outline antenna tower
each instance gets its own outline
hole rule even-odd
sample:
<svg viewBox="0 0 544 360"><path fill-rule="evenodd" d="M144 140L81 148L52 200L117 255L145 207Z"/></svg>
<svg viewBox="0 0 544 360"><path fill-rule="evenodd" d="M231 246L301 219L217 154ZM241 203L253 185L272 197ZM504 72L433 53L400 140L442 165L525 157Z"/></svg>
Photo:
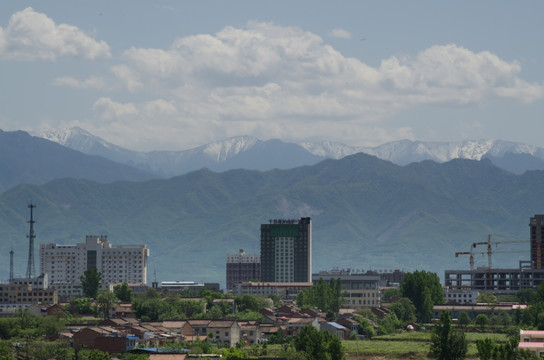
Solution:
<svg viewBox="0 0 544 360"><path fill-rule="evenodd" d="M9 284L12 284L14 279L13 266L13 257L14 253L12 248L11 247L10 256L10 267L9 280Z"/></svg>
<svg viewBox="0 0 544 360"><path fill-rule="evenodd" d="M29 240L29 247L28 262L26 276L29 280L35 276L35 272L34 249L34 240L35 236L33 228L33 224L36 222L33 219L33 209L37 206L31 203L27 206L30 208L30 221L27 222L30 224L29 235L26 236Z"/></svg>

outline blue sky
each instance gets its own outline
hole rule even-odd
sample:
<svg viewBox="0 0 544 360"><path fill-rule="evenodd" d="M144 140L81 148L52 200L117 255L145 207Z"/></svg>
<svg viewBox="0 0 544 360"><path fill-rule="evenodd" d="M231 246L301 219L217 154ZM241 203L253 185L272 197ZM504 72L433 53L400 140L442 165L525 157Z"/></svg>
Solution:
<svg viewBox="0 0 544 360"><path fill-rule="evenodd" d="M468 1L266 1L100 1L84 2L54 1L5 1L0 3L0 129L11 131L78 126L113 143L134 150L182 150L237 135L252 135L262 139L278 138L287 141L336 141L351 145L374 146L396 140L447 141L502 139L544 147L544 20L544 2Z"/></svg>

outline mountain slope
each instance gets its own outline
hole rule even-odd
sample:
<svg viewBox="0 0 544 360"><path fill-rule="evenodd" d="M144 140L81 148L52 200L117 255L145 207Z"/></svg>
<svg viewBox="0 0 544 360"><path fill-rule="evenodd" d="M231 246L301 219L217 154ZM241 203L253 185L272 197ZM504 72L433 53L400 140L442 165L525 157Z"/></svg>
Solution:
<svg viewBox="0 0 544 360"><path fill-rule="evenodd" d="M6 260L9 245L6 239L19 239L14 246L19 272L24 274L28 209L26 205L30 198L36 203L36 243L55 242L65 244L81 243L87 234L107 234L113 244L146 244L151 248L150 273L156 270L159 280L187 280L225 282L225 254L236 253L241 247L249 253L259 253L259 225L275 218L313 217L313 262L315 271L333 268L385 269L402 268L407 270L420 269L435 271L442 275L446 268L468 268L468 262L454 257L455 252L468 250L471 243L485 240L488 233L499 239L526 239L528 218L542 211L544 172L536 171L515 175L496 167L489 161L455 160L442 164L427 160L402 167L366 154L357 154L338 160L325 160L315 165L285 170L278 169L265 172L245 170L233 170L217 173L204 169L166 180L153 180L141 183L125 182L103 184L71 179L56 180L41 186L18 186L0 196L0 241L4 250L0 252L0 259ZM494 257L495 266L515 267L519 258L528 258L528 254Z"/></svg>
<svg viewBox="0 0 544 360"><path fill-rule="evenodd" d="M155 176L140 170L125 165L119 164L105 158L87 155L41 138L31 136L27 133L21 131L11 132L4 132L0 130L0 193L18 184L42 184L54 179L66 177L77 178L82 178L105 183L120 180L131 180L138 181L147 180Z"/></svg>
<svg viewBox="0 0 544 360"><path fill-rule="evenodd" d="M239 168L252 169L265 171L276 168L285 169L306 165L312 165L326 158L338 159L361 152L401 165L428 160L433 160L440 163L459 158L477 160L487 157L498 166L512 172L520 174L527 170L544 170L544 149L519 143L497 140L486 140L455 142L428 142L403 140L388 143L375 147L358 147L327 141L316 143L286 143L279 140L262 141L250 136L242 136L231 138L183 151L157 151L145 153L127 150L107 142L79 128L36 131L33 134L88 154L103 156L112 160L130 165L165 176L175 176L206 167L214 171L222 171Z"/></svg>

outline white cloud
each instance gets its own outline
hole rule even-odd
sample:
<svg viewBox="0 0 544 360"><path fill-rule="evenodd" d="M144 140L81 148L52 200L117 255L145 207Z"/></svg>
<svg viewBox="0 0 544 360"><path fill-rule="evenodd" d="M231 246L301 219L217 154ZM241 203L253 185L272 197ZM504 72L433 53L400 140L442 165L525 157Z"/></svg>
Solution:
<svg viewBox="0 0 544 360"><path fill-rule="evenodd" d="M105 89L107 86L105 79L100 77L92 76L84 80L79 80L75 78L71 77L58 77L53 80L53 84L57 86L63 86L75 88L88 88L101 89Z"/></svg>
<svg viewBox="0 0 544 360"><path fill-rule="evenodd" d="M101 98L95 102L92 108L99 113L101 118L107 120L118 120L126 117L138 115L138 111L135 104L131 103L122 104L114 101L110 98Z"/></svg>
<svg viewBox="0 0 544 360"><path fill-rule="evenodd" d="M343 29L339 29L337 28L331 30L328 35L331 37L345 39L349 39L353 36L352 35L349 31Z"/></svg>
<svg viewBox="0 0 544 360"><path fill-rule="evenodd" d="M394 56L383 60L379 67L372 67L357 59L344 56L316 35L297 28L265 23L252 22L242 29L227 27L215 34L201 34L176 39L168 49L132 47L123 53L124 64L113 67L111 71L122 86L132 92L142 91L148 96L161 99L139 103L120 103L108 98L98 99L93 108L105 119L118 119L116 123L105 123L99 130L110 134L131 135L130 147L134 147L138 139L142 143L152 143L152 139L171 144L173 148L185 148L231 136L251 134L264 139L277 138L292 140L319 138L325 134L329 139L357 144L377 144L401 138L413 138L412 130L407 126L393 131L386 129L382 122L404 109L434 104L455 107L477 104L490 98L505 98L523 102L531 102L544 97L544 85L536 83L528 83L519 77L521 66L517 61L506 61L491 52L475 52L454 44L433 46L414 55Z"/></svg>
<svg viewBox="0 0 544 360"><path fill-rule="evenodd" d="M109 47L106 42L95 40L76 27L68 24L57 24L50 18L29 7L12 15L6 28L0 28L0 59L15 60L28 60L43 59L52 60L60 56L75 56L87 59L106 58L111 56Z"/></svg>
<svg viewBox="0 0 544 360"><path fill-rule="evenodd" d="M139 80L137 73L132 70L126 65L119 65L111 68L112 73L114 74L117 79L122 85L125 88L130 92L133 92L143 87L143 84Z"/></svg>

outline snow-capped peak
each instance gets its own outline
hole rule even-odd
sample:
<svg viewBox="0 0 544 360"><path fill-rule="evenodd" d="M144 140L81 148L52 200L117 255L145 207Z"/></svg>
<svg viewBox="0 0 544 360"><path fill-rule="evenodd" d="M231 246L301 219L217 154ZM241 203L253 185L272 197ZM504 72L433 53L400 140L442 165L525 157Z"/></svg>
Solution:
<svg viewBox="0 0 544 360"><path fill-rule="evenodd" d="M203 153L210 157L218 163L224 162L226 160L235 156L240 153L248 150L260 141L256 137L250 136L239 136L226 139L221 141L208 144L203 146Z"/></svg>

